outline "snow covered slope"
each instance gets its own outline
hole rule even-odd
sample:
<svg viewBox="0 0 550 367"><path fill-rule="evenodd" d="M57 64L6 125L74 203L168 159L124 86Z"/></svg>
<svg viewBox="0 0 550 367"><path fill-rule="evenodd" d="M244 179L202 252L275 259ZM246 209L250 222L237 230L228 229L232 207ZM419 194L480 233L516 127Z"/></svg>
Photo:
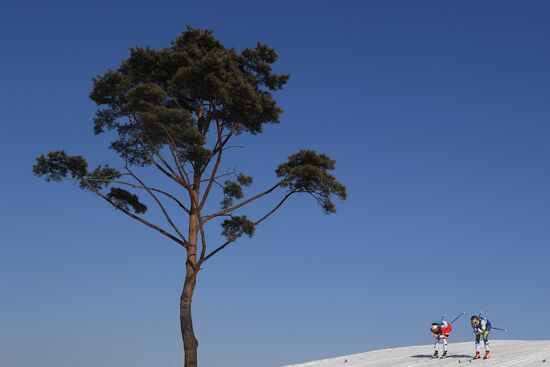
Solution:
<svg viewBox="0 0 550 367"><path fill-rule="evenodd" d="M433 345L415 346L380 350L364 353L286 366L284 367L410 367L429 366L440 367L447 366L488 367L533 366L550 367L550 341L535 341L491 340L491 358L487 360L476 360L469 362L475 351L473 342L457 343L449 343L448 359L432 359ZM440 354L443 349L440 345ZM480 349L483 353L483 345Z"/></svg>

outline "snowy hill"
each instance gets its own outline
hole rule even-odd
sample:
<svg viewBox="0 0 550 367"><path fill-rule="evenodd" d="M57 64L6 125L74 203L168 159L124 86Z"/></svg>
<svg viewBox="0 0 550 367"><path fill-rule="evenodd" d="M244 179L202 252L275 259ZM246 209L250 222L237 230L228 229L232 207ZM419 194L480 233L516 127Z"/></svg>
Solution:
<svg viewBox="0 0 550 367"><path fill-rule="evenodd" d="M432 359L433 345L415 346L381 350L346 356L285 366L286 367L384 367L451 366L507 367L516 366L545 366L550 367L550 341L535 341L491 340L491 358L487 360L476 360L469 362L474 352L474 342L450 343L448 350L448 359ZM441 354L442 346L439 347ZM480 347L483 353L483 346Z"/></svg>

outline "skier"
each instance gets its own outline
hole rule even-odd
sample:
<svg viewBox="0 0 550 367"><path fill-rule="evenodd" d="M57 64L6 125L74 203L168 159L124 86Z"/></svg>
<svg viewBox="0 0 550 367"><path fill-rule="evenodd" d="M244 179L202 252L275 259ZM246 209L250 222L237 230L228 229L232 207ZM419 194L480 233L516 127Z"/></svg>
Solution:
<svg viewBox="0 0 550 367"><path fill-rule="evenodd" d="M430 329L435 339L433 359L438 357L439 345L441 339L443 343L443 353L441 358L447 358L447 344L448 346L447 340L452 330L452 325L446 321L438 321L440 322L435 322L431 324L431 328Z"/></svg>
<svg viewBox="0 0 550 367"><path fill-rule="evenodd" d="M489 350L489 341L488 339L491 328L491 324L490 321L481 316L473 315L471 318L471 324L473 331L476 336L475 345L476 353L473 359L480 359L480 341L481 337L483 338L485 351L485 355L482 359L488 359L490 351Z"/></svg>

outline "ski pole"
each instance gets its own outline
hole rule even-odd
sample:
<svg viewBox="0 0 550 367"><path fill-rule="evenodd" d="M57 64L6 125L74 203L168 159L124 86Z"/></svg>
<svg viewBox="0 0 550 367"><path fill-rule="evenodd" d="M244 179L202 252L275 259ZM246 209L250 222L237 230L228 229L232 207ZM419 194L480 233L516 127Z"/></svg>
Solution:
<svg viewBox="0 0 550 367"><path fill-rule="evenodd" d="M445 319L446 315L447 314L443 314L440 321L443 321Z"/></svg>
<svg viewBox="0 0 550 367"><path fill-rule="evenodd" d="M463 315L466 313L464 311L458 315L454 320L449 323L452 324L456 321Z"/></svg>
<svg viewBox="0 0 550 367"><path fill-rule="evenodd" d="M491 329L502 331L507 332L507 329L499 328L495 327L491 327Z"/></svg>

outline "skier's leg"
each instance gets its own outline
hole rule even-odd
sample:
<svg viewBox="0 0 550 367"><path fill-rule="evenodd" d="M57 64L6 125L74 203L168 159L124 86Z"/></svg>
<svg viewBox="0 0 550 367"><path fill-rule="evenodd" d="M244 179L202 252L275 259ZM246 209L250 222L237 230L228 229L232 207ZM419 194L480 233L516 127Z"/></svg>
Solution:
<svg viewBox="0 0 550 367"><path fill-rule="evenodd" d="M439 336L436 336L435 339L434 349L434 353L432 357L435 358L439 357L438 356L439 342Z"/></svg>
<svg viewBox="0 0 550 367"><path fill-rule="evenodd" d="M488 330L483 333L483 337L485 350L485 354L484 359L488 359L489 357L489 342L488 338L489 334L489 331Z"/></svg>
<svg viewBox="0 0 550 367"><path fill-rule="evenodd" d="M448 335L444 335L442 336L443 340L443 347L444 351L441 357L442 358L446 358L447 356L447 339Z"/></svg>
<svg viewBox="0 0 550 367"><path fill-rule="evenodd" d="M480 351L480 334L477 334L476 337L475 343L475 347L476 353L479 353Z"/></svg>
<svg viewBox="0 0 550 367"><path fill-rule="evenodd" d="M489 331L485 331L483 334L484 345L486 353L487 352L489 352Z"/></svg>

